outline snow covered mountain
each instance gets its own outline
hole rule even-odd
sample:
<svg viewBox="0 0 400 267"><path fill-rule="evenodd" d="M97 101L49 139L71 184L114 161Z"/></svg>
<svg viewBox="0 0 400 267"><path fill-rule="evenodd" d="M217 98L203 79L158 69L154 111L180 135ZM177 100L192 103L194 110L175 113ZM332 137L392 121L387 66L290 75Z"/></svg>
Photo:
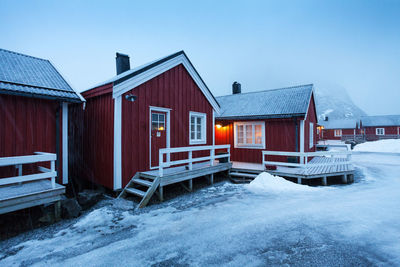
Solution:
<svg viewBox="0 0 400 267"><path fill-rule="evenodd" d="M318 119L322 121L325 116L329 116L329 120L334 119L358 118L367 114L354 103L348 94L346 89L342 86L326 83L316 83L314 87L316 98L316 102Z"/></svg>

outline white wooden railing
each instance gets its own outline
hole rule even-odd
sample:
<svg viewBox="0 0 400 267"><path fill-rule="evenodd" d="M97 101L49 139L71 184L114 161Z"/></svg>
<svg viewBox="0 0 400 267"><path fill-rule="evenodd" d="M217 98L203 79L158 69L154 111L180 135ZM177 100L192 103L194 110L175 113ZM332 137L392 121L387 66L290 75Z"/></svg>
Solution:
<svg viewBox="0 0 400 267"><path fill-rule="evenodd" d="M206 161L210 161L210 165L213 166L215 159L224 158L228 158L228 162L230 162L230 145L212 145L210 146L200 146L184 147L168 148L164 148L159 150L159 176L162 177L163 175L164 168L170 167L174 165L188 164L188 170L192 170L193 163L197 162ZM167 155L168 160L171 157L168 155L175 153L181 153L186 151L188 154L187 159L177 160L173 161L167 160L167 162L164 162L164 154ZM202 157L197 157L193 158L193 151L209 151L210 155ZM220 149L226 149L228 152L220 155L215 155L215 151Z"/></svg>
<svg viewBox="0 0 400 267"><path fill-rule="evenodd" d="M8 157L4 157L0 158L0 167L9 166L15 166L18 170L18 176L4 178L0 178L0 186L1 186L38 180L51 179L52 188L55 188L55 178L57 175L55 168L56 154L51 153L39 152L35 152L35 155L20 156ZM50 160L50 169L40 166L38 168L40 173L26 175L22 175L22 164L29 164L41 162L46 162Z"/></svg>
<svg viewBox="0 0 400 267"><path fill-rule="evenodd" d="M346 159L342 161L334 161L322 163L313 163L310 167L342 165L351 164L351 157L352 151L333 151L311 152L296 152L274 151L262 151L262 161L264 169L267 165L272 166L276 166L295 167L306 168L310 165L308 159L312 157L330 157L332 158L339 157ZM299 163L286 162L272 161L265 160L265 156L286 156L297 157Z"/></svg>

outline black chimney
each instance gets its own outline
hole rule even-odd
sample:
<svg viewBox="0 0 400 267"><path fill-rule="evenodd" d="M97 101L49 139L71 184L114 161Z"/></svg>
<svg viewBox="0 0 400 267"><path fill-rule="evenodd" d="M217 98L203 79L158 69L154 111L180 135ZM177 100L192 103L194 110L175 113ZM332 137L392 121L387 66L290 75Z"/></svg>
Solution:
<svg viewBox="0 0 400 267"><path fill-rule="evenodd" d="M235 94L240 94L241 92L241 84L235 81L232 85L232 93Z"/></svg>
<svg viewBox="0 0 400 267"><path fill-rule="evenodd" d="M118 53L117 51L116 56L116 67L117 75L118 75L128 70L130 70L130 63L129 56L124 54Z"/></svg>
<svg viewBox="0 0 400 267"><path fill-rule="evenodd" d="M324 119L324 121L328 121L328 116L325 116Z"/></svg>

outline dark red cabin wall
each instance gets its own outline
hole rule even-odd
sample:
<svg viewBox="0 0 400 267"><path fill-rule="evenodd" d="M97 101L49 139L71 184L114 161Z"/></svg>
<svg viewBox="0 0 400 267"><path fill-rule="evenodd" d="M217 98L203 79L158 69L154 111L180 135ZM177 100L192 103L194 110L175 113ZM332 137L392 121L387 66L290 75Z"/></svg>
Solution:
<svg viewBox="0 0 400 267"><path fill-rule="evenodd" d="M382 126L380 127L364 127L365 131L365 134L370 135L376 135L376 129L379 128L384 128L385 130L385 135L396 135L398 134L398 130L396 129L399 127L393 126Z"/></svg>
<svg viewBox="0 0 400 267"><path fill-rule="evenodd" d="M326 140L340 140L343 138L340 136L338 137L334 135L334 133L335 129L323 129L323 139ZM342 136L345 135L354 135L354 129L341 129L342 130ZM356 129L356 134L359 133ZM337 130L341 130L339 129L337 129Z"/></svg>
<svg viewBox="0 0 400 267"><path fill-rule="evenodd" d="M207 114L207 143L204 145L211 145L213 138L213 124L212 107L183 65L179 65L125 93L122 98L122 186L125 186L127 183L137 171L149 170L149 131L150 127L149 122L149 106L163 107L171 109L171 124L170 135L171 147L180 147L189 146L189 111L195 111ZM133 94L138 97L133 103L125 100L125 94Z"/></svg>
<svg viewBox="0 0 400 267"><path fill-rule="evenodd" d="M69 131L75 131L74 135L78 137L74 144L72 153L82 158L81 165L75 166L71 163L71 173L79 177L104 186L108 188L113 188L113 147L114 125L114 103L111 92L112 90L112 83L93 89L82 94L86 101L86 108L82 111L81 105L75 105L70 109L71 121L70 125L73 126ZM92 94L99 91L107 92L104 94ZM83 119L83 123L78 122ZM72 170L73 168L77 168L77 170Z"/></svg>
<svg viewBox="0 0 400 267"><path fill-rule="evenodd" d="M296 151L296 145L295 134L296 130L295 121L292 119L270 119L268 120L247 120L250 121L265 121L265 135L266 149L257 149L235 148L234 145L234 121L227 121L225 120L221 121L217 120L216 124L224 125L223 127L215 129L215 140L216 144L231 144L231 160L236 161L245 162L262 163L262 150L283 151ZM298 123L298 134L300 127L300 123ZM267 159L275 160L272 157Z"/></svg>
<svg viewBox="0 0 400 267"><path fill-rule="evenodd" d="M62 147L61 143L62 125L60 102L35 98L31 98L19 96L5 95L0 95L0 157L31 155L38 151L45 152L56 153L56 112L60 111L60 154L58 160L59 167L57 171L59 177L62 177ZM17 175L15 167L5 167L0 169L0 177L7 177ZM36 165L23 165L24 174L34 173L38 171ZM42 166L46 166L46 163L41 163ZM57 180L61 183L61 178Z"/></svg>

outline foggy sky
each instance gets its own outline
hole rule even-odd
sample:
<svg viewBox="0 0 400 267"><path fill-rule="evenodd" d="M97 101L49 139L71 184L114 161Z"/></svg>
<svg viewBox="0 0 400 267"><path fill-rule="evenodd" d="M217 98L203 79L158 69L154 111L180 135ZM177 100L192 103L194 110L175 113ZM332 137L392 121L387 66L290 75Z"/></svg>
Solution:
<svg viewBox="0 0 400 267"><path fill-rule="evenodd" d="M330 82L346 88L353 101L370 115L381 114L400 114L400 1L264 1L141 1L84 1L4 1L0 2L0 47L6 49L48 59L52 61L71 85L80 92L115 75L115 51L130 54L132 68L180 50L185 51L215 96L231 93L232 81L240 81L243 92L277 88L307 83Z"/></svg>

